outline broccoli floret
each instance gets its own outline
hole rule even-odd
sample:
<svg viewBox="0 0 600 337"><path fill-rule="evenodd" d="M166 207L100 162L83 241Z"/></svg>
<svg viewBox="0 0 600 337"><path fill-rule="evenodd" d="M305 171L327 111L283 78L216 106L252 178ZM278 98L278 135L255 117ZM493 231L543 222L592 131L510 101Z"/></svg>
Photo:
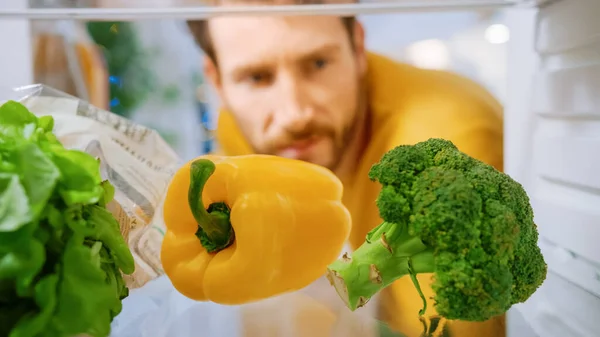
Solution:
<svg viewBox="0 0 600 337"><path fill-rule="evenodd" d="M416 277L420 273L433 273L434 303L438 314L452 320L483 321L504 313L514 304L527 300L545 280L547 267L537 243L538 236L528 196L521 185L510 177L494 168L459 151L452 142L441 139L431 139L411 146L398 146L387 153L370 169L369 178L382 184L382 189L376 201L383 222L368 234L364 243L350 255L345 255L329 267L328 278L351 310L361 307L376 293L404 275L411 277L424 303L420 316L426 312L426 302Z"/></svg>

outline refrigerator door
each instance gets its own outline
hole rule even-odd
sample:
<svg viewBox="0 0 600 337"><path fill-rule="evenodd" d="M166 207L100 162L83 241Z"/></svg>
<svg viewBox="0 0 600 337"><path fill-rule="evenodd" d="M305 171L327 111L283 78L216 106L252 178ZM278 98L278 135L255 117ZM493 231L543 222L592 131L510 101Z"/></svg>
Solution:
<svg viewBox="0 0 600 337"><path fill-rule="evenodd" d="M550 1L540 5L531 27L527 27L526 18L520 24L529 29L532 46L531 51L515 50L509 68L514 76L508 83L517 87L508 90L516 96L508 99L506 124L507 150L506 154L507 172L523 182L531 197L540 234L540 245L545 255L549 268L548 278L542 287L527 303L516 306L509 316L509 337L565 337L600 337L600 247L597 243L600 236L600 88L600 0L563 0ZM524 82L531 86L528 91L517 91ZM526 29L517 33L522 40L528 34ZM516 76L524 76L522 84L515 81Z"/></svg>

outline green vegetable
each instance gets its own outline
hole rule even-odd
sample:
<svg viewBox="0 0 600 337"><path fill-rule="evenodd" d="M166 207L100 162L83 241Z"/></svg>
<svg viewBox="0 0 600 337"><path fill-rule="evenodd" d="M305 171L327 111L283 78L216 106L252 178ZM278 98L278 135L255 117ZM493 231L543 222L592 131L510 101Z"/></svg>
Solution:
<svg viewBox="0 0 600 337"><path fill-rule="evenodd" d="M73 337L79 334L86 334L93 337L109 336L111 320L122 310L121 300L129 294L121 273L130 274L134 271L133 256L120 233L119 224L105 206L113 198L114 190L108 181L102 181L98 160L83 152L65 149L52 132L54 123L51 116L37 117L17 102L10 101L0 106L0 336L19 337Z"/></svg>
<svg viewBox="0 0 600 337"><path fill-rule="evenodd" d="M461 152L449 140L431 139L411 146L399 146L385 154L370 170L369 177L383 186L376 202L383 222L368 234L365 242L350 256L346 255L329 266L328 277L350 309L354 310L363 305L376 293L403 276L411 277L424 303L420 316L426 312L426 302L416 277L420 273L434 273L433 291L435 307L440 315L452 320L483 321L506 312L514 304L527 300L546 279L547 266L537 244L538 236L528 196L520 184L494 168Z"/></svg>

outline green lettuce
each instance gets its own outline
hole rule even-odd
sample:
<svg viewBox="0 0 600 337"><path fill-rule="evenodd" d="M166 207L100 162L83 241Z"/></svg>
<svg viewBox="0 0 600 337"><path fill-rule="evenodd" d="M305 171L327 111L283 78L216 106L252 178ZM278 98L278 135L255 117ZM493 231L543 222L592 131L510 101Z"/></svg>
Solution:
<svg viewBox="0 0 600 337"><path fill-rule="evenodd" d="M51 116L37 117L21 104L12 100L0 106L0 336L17 337L71 337L81 334L97 337L109 336L111 322L122 309L121 302L129 293L121 274L131 274L134 270L133 256L120 232L118 222L105 207L114 197L114 188L109 182L102 180L98 160L85 152L64 148L52 132L54 123Z"/></svg>

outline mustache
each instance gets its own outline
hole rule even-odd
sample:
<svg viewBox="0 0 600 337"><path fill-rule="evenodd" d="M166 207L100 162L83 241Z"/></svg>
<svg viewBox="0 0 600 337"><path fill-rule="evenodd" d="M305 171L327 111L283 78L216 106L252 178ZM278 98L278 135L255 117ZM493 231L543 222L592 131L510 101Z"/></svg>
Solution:
<svg viewBox="0 0 600 337"><path fill-rule="evenodd" d="M301 130L287 130L280 133L272 137L269 141L269 148L274 152L278 150L282 149L294 143L295 142L307 140L314 137L324 136L327 137L334 136L335 132L331 128L321 125L311 124Z"/></svg>

